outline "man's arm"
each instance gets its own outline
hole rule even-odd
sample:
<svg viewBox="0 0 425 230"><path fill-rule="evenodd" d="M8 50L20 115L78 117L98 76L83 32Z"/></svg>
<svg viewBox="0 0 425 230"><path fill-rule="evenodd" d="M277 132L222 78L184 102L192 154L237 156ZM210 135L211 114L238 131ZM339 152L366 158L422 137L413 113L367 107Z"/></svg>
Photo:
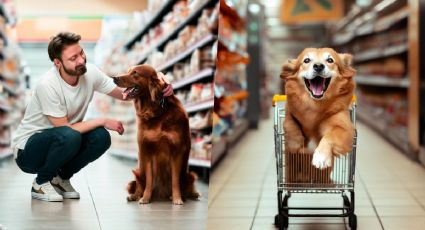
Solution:
<svg viewBox="0 0 425 230"><path fill-rule="evenodd" d="M117 99L122 100L124 101L122 93L123 91L123 89L119 87L117 87L113 89L108 95L112 97Z"/></svg>
<svg viewBox="0 0 425 230"><path fill-rule="evenodd" d="M56 127L61 126L68 126L81 133L85 133L98 127L104 127L107 129L118 132L121 135L124 131L124 129L122 123L118 121L110 119L104 118L98 118L86 121L80 122L78 122L74 124L70 124L67 118L68 117L64 117L56 118L58 117L47 116L49 121Z"/></svg>

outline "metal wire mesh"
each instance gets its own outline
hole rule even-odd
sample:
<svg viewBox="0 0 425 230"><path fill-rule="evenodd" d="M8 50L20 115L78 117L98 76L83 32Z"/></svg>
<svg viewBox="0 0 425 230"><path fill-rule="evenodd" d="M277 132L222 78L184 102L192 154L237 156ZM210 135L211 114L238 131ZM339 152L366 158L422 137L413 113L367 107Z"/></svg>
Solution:
<svg viewBox="0 0 425 230"><path fill-rule="evenodd" d="M285 112L284 108L285 102L280 101L275 104L274 122L275 148L276 164L278 177L277 182L279 190L289 190L293 192L321 193L325 192L334 193L344 190L354 190L355 161L357 133L355 133L353 141L353 148L351 152L346 155L338 157L334 157L332 167L325 169L317 169L311 164L313 155L310 153L303 153L289 154L284 151L285 142L283 126L283 122L285 117ZM350 110L350 116L355 126L355 103Z"/></svg>

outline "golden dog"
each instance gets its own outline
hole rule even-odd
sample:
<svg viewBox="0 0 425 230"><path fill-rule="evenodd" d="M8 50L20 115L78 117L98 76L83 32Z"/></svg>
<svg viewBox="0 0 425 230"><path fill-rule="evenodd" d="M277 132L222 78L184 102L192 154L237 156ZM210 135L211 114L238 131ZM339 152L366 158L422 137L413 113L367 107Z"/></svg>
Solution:
<svg viewBox="0 0 425 230"><path fill-rule="evenodd" d="M322 169L333 166L333 157L350 152L352 147L354 131L354 127L350 119L349 110L355 86L353 79L356 71L351 67L352 57L350 54L340 54L330 48L307 48L299 55L297 59L290 60L283 65L281 76L286 81L285 88L285 93L287 94L286 115L284 122L285 137L286 143L285 148L288 153L298 153L307 152L306 147L311 139L318 145L313 152L312 163L315 167Z"/></svg>
<svg viewBox="0 0 425 230"><path fill-rule="evenodd" d="M155 70L150 65L141 65L131 68L128 73L114 78L114 81L119 87L128 88L124 91L125 99L133 99L135 107L138 127L137 139L139 147L138 159L139 167L133 171L136 180L131 181L127 188L129 194L128 201L132 201L139 200L139 203L146 204L150 202L152 197L160 199L171 197L173 204L178 205L183 204L183 199L188 198L197 199L199 195L195 188L195 175L188 172L188 163L191 146L191 139L188 118L188 116L181 103L174 95L164 98L161 91L166 87L166 83L161 80Z"/></svg>

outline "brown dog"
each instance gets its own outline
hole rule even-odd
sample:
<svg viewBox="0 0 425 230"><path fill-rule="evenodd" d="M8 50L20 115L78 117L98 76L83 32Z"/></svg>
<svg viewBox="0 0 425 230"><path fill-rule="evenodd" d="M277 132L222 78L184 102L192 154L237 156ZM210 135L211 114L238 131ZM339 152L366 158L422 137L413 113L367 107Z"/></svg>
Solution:
<svg viewBox="0 0 425 230"><path fill-rule="evenodd" d="M353 79L356 71L351 67L352 57L350 54L339 54L330 48L307 48L299 55L297 59L290 60L282 66L281 78L286 79L285 92L287 95L286 114L284 125L286 143L285 148L288 153L298 153L306 151L305 148L311 139L316 142L317 146L313 153L312 164L316 167L321 169L333 166L333 156L337 156L343 154L347 154L352 148L354 128L349 115L349 108L355 87Z"/></svg>
<svg viewBox="0 0 425 230"><path fill-rule="evenodd" d="M137 116L139 153L138 154L138 168L132 171L136 177L135 181L130 182L127 188L129 193L128 201L132 201L139 200L139 203L144 204L149 203L153 197L158 199L162 199L171 197L173 204L178 205L184 204L182 198L198 198L199 194L195 189L194 183L195 179L194 175L188 172L188 163L191 146L191 139L187 114L179 100L174 95L164 98L161 91L166 87L166 83L161 80L154 69L147 65L140 65L130 69L128 73L114 78L114 82L120 87L126 88L123 94L124 98L133 99Z"/></svg>

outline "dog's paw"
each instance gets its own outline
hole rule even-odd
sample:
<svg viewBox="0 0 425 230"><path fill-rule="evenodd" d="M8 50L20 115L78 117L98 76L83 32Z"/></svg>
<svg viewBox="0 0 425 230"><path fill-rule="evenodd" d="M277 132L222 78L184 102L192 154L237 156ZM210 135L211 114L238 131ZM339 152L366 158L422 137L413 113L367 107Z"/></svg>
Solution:
<svg viewBox="0 0 425 230"><path fill-rule="evenodd" d="M128 202L135 201L139 198L134 194L131 194L127 196L127 200Z"/></svg>
<svg viewBox="0 0 425 230"><path fill-rule="evenodd" d="M316 149L314 152L313 156L312 163L316 168L323 169L327 168L332 166L332 155L330 154L325 154Z"/></svg>
<svg viewBox="0 0 425 230"><path fill-rule="evenodd" d="M146 204L150 203L150 198L147 198L143 197L139 199L139 204Z"/></svg>
<svg viewBox="0 0 425 230"><path fill-rule="evenodd" d="M181 198L177 198L172 200L173 205L183 205L183 202Z"/></svg>
<svg viewBox="0 0 425 230"><path fill-rule="evenodd" d="M195 193L190 194L189 198L195 200L200 200L202 195L198 192L193 192Z"/></svg>

